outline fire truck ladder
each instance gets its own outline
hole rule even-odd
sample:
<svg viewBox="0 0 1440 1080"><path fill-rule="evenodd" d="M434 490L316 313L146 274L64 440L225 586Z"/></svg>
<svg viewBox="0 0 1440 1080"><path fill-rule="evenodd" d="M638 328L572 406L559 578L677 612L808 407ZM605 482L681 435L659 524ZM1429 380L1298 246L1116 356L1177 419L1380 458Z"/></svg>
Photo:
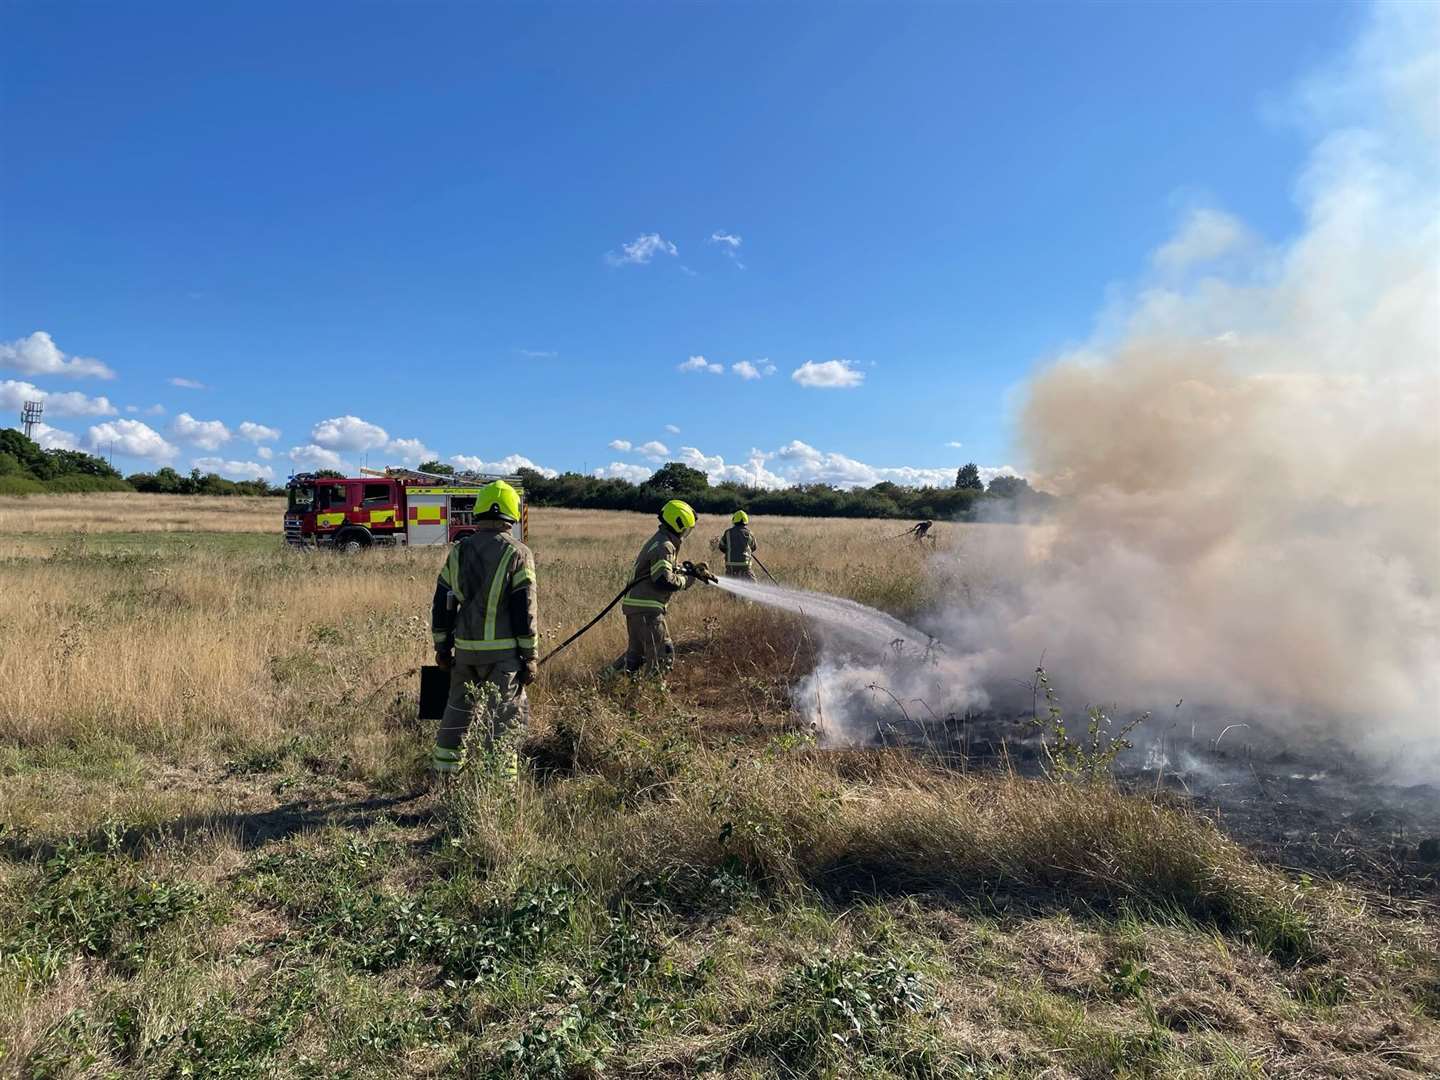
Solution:
<svg viewBox="0 0 1440 1080"><path fill-rule="evenodd" d="M361 474L396 479L403 481L432 483L438 486L480 486L498 480L503 480L512 484L523 483L522 478L515 474L493 474L470 471L453 474L444 474L428 472L402 467L387 467L383 470L364 468L359 469Z"/></svg>
<svg viewBox="0 0 1440 1080"><path fill-rule="evenodd" d="M364 475L380 476L400 480L402 484L417 483L438 486L482 486L495 480L503 480L523 490L523 479L517 474L493 474L470 471L454 474L441 474L401 467L390 466L381 471L361 467L360 472ZM456 525L472 525L473 520L469 511L452 507L449 520ZM528 538L528 501L522 500L522 515L520 526L522 538Z"/></svg>

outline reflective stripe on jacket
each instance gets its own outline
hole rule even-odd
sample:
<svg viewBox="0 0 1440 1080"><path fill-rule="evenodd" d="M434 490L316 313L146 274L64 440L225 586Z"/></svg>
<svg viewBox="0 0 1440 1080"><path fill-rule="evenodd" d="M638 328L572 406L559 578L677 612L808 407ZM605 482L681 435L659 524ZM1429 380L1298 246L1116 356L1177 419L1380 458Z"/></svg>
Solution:
<svg viewBox="0 0 1440 1080"><path fill-rule="evenodd" d="M751 552L758 550L753 535L744 523L734 525L723 534L721 540L721 548L724 553L726 567L732 569L751 568Z"/></svg>
<svg viewBox="0 0 1440 1080"><path fill-rule="evenodd" d="M531 658L536 654L538 627L534 558L528 547L514 539L505 523L495 523L495 528L483 524L477 532L453 545L438 577L432 608L432 635L437 646L453 645L458 650L478 654L484 663L509 655ZM448 603L451 593L458 603L458 610Z"/></svg>
<svg viewBox="0 0 1440 1080"><path fill-rule="evenodd" d="M622 609L628 612L665 611L671 594L690 587L691 578L679 572L678 556L680 544L678 535L663 525L644 546L634 564L630 580L642 579L626 595L622 603Z"/></svg>

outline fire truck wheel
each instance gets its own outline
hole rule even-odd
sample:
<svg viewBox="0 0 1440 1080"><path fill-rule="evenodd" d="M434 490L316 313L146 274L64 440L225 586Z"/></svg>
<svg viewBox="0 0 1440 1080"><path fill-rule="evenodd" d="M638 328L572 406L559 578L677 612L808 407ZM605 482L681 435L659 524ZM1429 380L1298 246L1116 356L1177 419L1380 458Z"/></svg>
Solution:
<svg viewBox="0 0 1440 1080"><path fill-rule="evenodd" d="M361 530L352 530L340 534L335 540L336 549L345 554L356 554L370 545L371 541L369 534Z"/></svg>

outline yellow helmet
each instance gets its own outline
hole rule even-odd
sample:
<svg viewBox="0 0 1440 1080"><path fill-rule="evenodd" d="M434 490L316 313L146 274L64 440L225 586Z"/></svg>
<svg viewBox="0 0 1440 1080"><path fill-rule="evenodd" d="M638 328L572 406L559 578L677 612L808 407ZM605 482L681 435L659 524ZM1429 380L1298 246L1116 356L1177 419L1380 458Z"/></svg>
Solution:
<svg viewBox="0 0 1440 1080"><path fill-rule="evenodd" d="M474 513L478 516L496 516L512 523L518 522L521 514L519 494L513 486L502 480L496 480L482 487L475 500Z"/></svg>
<svg viewBox="0 0 1440 1080"><path fill-rule="evenodd" d="M696 526L697 518L696 513L688 503L680 500L671 500L664 505L659 515L662 522L679 535L683 537Z"/></svg>
<svg viewBox="0 0 1440 1080"><path fill-rule="evenodd" d="M732 524L748 524L749 519L747 513L742 510L737 510L732 516Z"/></svg>

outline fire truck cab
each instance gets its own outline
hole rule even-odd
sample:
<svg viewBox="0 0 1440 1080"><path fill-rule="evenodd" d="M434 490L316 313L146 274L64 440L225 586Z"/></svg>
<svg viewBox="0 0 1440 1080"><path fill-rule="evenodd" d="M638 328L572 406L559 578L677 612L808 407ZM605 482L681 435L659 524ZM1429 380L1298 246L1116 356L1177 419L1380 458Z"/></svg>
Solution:
<svg viewBox="0 0 1440 1080"><path fill-rule="evenodd" d="M381 471L361 470L366 475L350 478L297 474L288 483L284 530L286 542L293 546L329 547L352 553L373 545L400 546L446 544L460 539L474 531L474 503L483 485L501 478L514 486L521 498L521 521L514 526L514 535L524 543L527 534L528 510L523 484L520 477L469 473L453 476L391 468Z"/></svg>

